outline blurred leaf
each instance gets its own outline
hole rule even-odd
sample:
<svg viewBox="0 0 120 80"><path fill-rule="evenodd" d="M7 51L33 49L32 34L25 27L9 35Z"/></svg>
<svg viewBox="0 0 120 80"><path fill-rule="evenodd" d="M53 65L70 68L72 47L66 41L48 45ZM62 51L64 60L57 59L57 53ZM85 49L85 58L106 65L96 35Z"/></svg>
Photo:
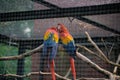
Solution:
<svg viewBox="0 0 120 80"><path fill-rule="evenodd" d="M14 74L15 73L16 75L17 61L13 60L15 61L2 61L0 62L1 66L0 64L0 69L1 73L13 73ZM1 58L3 56L13 56L18 54L18 48L11 46L9 46L4 44L0 44L0 54Z"/></svg>

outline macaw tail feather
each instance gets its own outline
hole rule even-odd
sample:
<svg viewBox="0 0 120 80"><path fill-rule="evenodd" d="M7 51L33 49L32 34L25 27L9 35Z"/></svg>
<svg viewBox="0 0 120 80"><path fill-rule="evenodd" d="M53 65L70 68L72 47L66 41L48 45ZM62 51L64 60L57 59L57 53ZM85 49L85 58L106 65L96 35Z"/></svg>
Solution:
<svg viewBox="0 0 120 80"><path fill-rule="evenodd" d="M74 60L71 56L70 60L70 64L73 77L73 80L76 80L76 74L75 67Z"/></svg>
<svg viewBox="0 0 120 80"><path fill-rule="evenodd" d="M50 69L52 77L52 80L56 80L54 68L54 60L51 60L50 63Z"/></svg>

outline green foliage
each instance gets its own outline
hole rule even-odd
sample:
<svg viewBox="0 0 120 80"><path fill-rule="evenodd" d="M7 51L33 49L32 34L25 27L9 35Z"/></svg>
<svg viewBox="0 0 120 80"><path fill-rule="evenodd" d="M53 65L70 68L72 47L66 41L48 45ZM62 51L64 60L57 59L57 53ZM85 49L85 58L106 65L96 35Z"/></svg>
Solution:
<svg viewBox="0 0 120 80"><path fill-rule="evenodd" d="M31 72L31 57L27 57L26 59L25 57L25 63L24 70L24 74L29 74L27 73ZM31 80L29 78L25 78L24 80Z"/></svg>
<svg viewBox="0 0 120 80"><path fill-rule="evenodd" d="M8 73L16 74L17 65L17 61L0 61L0 74L10 74ZM0 57L5 56L13 56L18 54L18 48L10 46L4 44L0 44ZM14 78L8 77L0 77L0 79L14 80L12 79Z"/></svg>
<svg viewBox="0 0 120 80"><path fill-rule="evenodd" d="M24 74L26 74L30 72L31 72L31 57L27 57L26 59L25 57L25 66L24 70L25 70Z"/></svg>
<svg viewBox="0 0 120 80"><path fill-rule="evenodd" d="M16 74L17 70L17 60L12 60L10 61L0 61L0 74L6 74L4 73L9 74ZM0 44L0 57L5 56L13 56L18 55L18 48L11 46L6 45L4 44ZM24 74L26 74L30 72L31 72L31 57L27 57L26 59L25 57L25 61L24 72L25 70ZM11 77L6 77L5 79L9 80L13 80L13 78ZM29 78L25 78L24 80L31 80ZM0 76L0 79L4 79L5 78L1 78Z"/></svg>
<svg viewBox="0 0 120 80"><path fill-rule="evenodd" d="M0 65L1 63L0 68L0 73L13 73L14 74L15 73L16 75L16 70L17 64L16 66L17 62L18 61L0 61ZM0 57L5 56L13 56L18 54L18 49L16 47L8 46L4 44L0 44Z"/></svg>
<svg viewBox="0 0 120 80"><path fill-rule="evenodd" d="M5 69L4 66L5 66L4 62L0 62L0 74L4 74L5 73Z"/></svg>

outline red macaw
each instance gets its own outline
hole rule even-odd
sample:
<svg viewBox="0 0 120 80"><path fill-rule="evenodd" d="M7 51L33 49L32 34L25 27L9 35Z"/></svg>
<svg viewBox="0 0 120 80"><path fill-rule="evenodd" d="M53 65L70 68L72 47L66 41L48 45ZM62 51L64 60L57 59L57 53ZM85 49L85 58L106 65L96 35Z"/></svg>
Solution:
<svg viewBox="0 0 120 80"><path fill-rule="evenodd" d="M43 52L42 57L43 57L47 56L48 58L48 62L49 64L47 65L50 65L50 69L52 77L52 80L56 80L54 68L55 63L54 65L54 59L56 55L57 51L59 37L58 32L56 27L52 27L48 29L47 29L44 35L44 43L42 44L44 44L43 48Z"/></svg>
<svg viewBox="0 0 120 80"><path fill-rule="evenodd" d="M73 77L74 80L76 80L76 74L74 61L76 54L75 50L76 50L73 37L71 35L66 27L62 24L58 24L58 28L57 26L59 32L61 41L63 45L63 46L68 54L69 54L70 58L70 64Z"/></svg>

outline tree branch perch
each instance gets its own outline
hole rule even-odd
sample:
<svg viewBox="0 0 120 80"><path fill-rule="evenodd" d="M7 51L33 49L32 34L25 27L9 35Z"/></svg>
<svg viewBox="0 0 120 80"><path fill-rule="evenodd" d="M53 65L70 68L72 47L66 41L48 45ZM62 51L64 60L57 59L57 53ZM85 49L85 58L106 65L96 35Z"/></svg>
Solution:
<svg viewBox="0 0 120 80"><path fill-rule="evenodd" d="M85 33L87 37L89 42L91 42L91 43L99 53L98 55L102 57L104 59L101 59L108 63L115 66L119 66L120 68L120 64L117 64L109 60L100 49L96 44L91 38L87 32L85 32Z"/></svg>
<svg viewBox="0 0 120 80"><path fill-rule="evenodd" d="M113 72L115 75L117 71L117 68L119 67L115 66ZM116 62L118 64L120 61L120 53Z"/></svg>
<svg viewBox="0 0 120 80"><path fill-rule="evenodd" d="M34 54L38 51L43 47L43 44L38 47L32 50L25 53L19 54L21 55L13 56L0 57L0 61L7 60L15 60L24 58L30 56Z"/></svg>
<svg viewBox="0 0 120 80"><path fill-rule="evenodd" d="M21 75L11 74L0 74L0 76L2 76L9 77L7 76L11 77L22 78L29 77L33 75L40 75L40 74L44 75L48 75L52 74L48 72L44 72L38 71L40 72L31 72L25 75ZM71 80L69 78L63 77L60 75L56 73L54 74L59 78L63 79L64 80Z"/></svg>
<svg viewBox="0 0 120 80"><path fill-rule="evenodd" d="M110 80L116 80L116 78L119 78L120 80L120 76L113 75L112 73L100 67L89 59L77 51L76 54L79 59L81 59L88 64L98 71L103 72L101 73L105 73L104 74L109 76Z"/></svg>

